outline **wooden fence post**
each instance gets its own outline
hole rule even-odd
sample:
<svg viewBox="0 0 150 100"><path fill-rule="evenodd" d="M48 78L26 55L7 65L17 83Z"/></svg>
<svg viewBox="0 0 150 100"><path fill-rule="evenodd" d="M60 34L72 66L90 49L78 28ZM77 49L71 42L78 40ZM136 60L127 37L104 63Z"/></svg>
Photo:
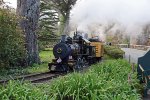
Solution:
<svg viewBox="0 0 150 100"><path fill-rule="evenodd" d="M131 61L131 55L129 55L129 64Z"/></svg>
<svg viewBox="0 0 150 100"><path fill-rule="evenodd" d="M128 76L128 83L131 84L131 73L129 73Z"/></svg>
<svg viewBox="0 0 150 100"><path fill-rule="evenodd" d="M131 68L132 66L132 71L134 74L135 70L135 63L132 63Z"/></svg>

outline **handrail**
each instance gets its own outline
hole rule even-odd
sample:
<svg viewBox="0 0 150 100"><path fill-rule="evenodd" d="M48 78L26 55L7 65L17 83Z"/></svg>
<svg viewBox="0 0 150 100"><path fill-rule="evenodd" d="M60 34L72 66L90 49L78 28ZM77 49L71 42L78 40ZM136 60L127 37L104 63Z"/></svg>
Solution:
<svg viewBox="0 0 150 100"><path fill-rule="evenodd" d="M143 67L139 64L139 66L142 71L143 73L144 71Z"/></svg>

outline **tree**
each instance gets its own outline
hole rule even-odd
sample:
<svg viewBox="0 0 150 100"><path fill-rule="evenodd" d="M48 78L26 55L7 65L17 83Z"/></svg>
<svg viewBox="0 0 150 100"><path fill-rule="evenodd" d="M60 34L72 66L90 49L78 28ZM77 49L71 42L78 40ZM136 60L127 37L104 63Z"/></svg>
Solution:
<svg viewBox="0 0 150 100"><path fill-rule="evenodd" d="M4 4L3 3L3 0L0 0L0 5Z"/></svg>
<svg viewBox="0 0 150 100"><path fill-rule="evenodd" d="M58 24L59 20L58 11L53 8L52 4L48 3L43 0L41 0L40 11L39 29L38 36L38 40L39 50L42 50L46 48L44 47L52 47L54 42L53 42L57 37L58 39Z"/></svg>
<svg viewBox="0 0 150 100"><path fill-rule="evenodd" d="M58 12L54 9L53 9L51 4L48 3L43 0L41 0L40 13L39 28L40 28L39 37L40 41L42 37L43 38L48 38L46 37L51 38L56 38L57 36L58 25L59 19Z"/></svg>
<svg viewBox="0 0 150 100"><path fill-rule="evenodd" d="M150 24L146 24L143 28L143 33L142 31L143 38L141 39L146 41L143 41L144 46L145 45L148 45L150 33Z"/></svg>
<svg viewBox="0 0 150 100"><path fill-rule="evenodd" d="M115 27L116 24L114 23L109 23L106 27L105 25L104 32L106 35L111 29Z"/></svg>
<svg viewBox="0 0 150 100"><path fill-rule="evenodd" d="M22 17L22 20L20 22L21 29L23 30L25 36L25 40L26 44L25 46L27 51L27 55L26 60L27 65L32 65L34 63L39 63L39 54L38 50L37 35L38 22L39 18L40 10L40 0L17 0L17 14Z"/></svg>
<svg viewBox="0 0 150 100"><path fill-rule="evenodd" d="M72 8L76 3L77 0L44 0L47 1L49 3L53 4L53 6L57 11L58 9L59 14L60 24L61 29L60 27L60 33L66 34L68 31L69 20L70 12Z"/></svg>
<svg viewBox="0 0 150 100"><path fill-rule="evenodd" d="M136 41L137 43L135 44L142 45L148 45L150 33L150 24L146 24L145 26L144 24L142 31L137 37Z"/></svg>

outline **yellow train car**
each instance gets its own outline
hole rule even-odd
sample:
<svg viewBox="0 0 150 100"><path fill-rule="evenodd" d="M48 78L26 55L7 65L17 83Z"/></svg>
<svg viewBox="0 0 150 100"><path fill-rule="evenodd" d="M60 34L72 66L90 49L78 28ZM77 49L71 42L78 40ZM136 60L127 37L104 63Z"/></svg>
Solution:
<svg viewBox="0 0 150 100"><path fill-rule="evenodd" d="M95 50L96 52L95 57L99 58L103 57L104 53L104 48L103 43L98 41L99 42L91 42L90 44L91 46L95 46Z"/></svg>

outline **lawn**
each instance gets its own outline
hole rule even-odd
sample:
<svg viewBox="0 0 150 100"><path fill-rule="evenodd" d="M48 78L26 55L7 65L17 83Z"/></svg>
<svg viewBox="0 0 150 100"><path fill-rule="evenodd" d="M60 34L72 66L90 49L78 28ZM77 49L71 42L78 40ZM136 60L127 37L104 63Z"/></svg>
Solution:
<svg viewBox="0 0 150 100"><path fill-rule="evenodd" d="M49 50L45 49L47 50L41 51L39 55L40 55L41 62L43 63L47 63L51 61L54 57L53 55L53 51L50 49L51 50L47 49Z"/></svg>
<svg viewBox="0 0 150 100"><path fill-rule="evenodd" d="M29 74L33 73L37 73L49 71L48 68L48 62L52 62L50 61L52 60L54 56L53 57L52 49L47 49L43 51L41 51L39 55L40 55L41 64L40 65L36 64L32 65L34 66L30 66L26 68L19 68L6 70L4 69L5 70L0 70L0 80L5 79L11 78L21 75Z"/></svg>

